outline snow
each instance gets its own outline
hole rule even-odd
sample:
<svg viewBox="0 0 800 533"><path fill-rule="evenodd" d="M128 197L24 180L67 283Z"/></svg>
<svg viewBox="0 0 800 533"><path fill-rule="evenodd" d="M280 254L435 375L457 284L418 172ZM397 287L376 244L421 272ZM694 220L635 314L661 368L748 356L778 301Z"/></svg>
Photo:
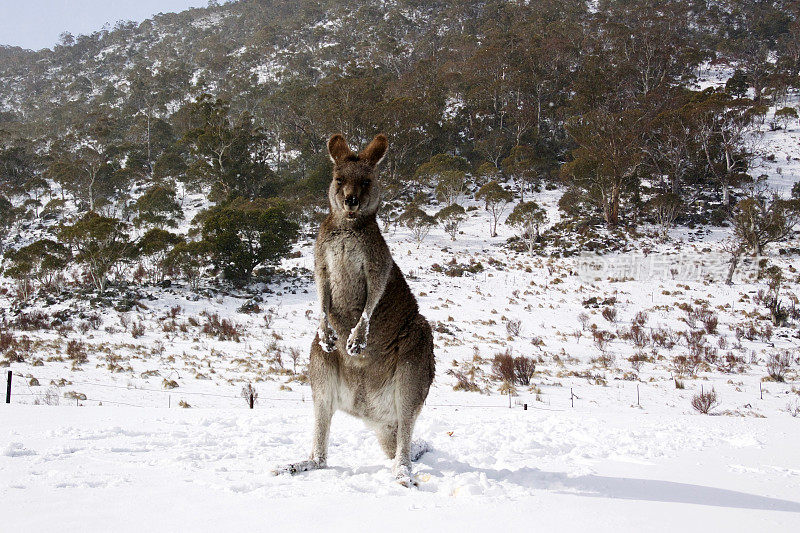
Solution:
<svg viewBox="0 0 800 533"><path fill-rule="evenodd" d="M652 416L638 412L609 415L591 410L551 412L521 409L429 407L424 410L415 432L433 447L415 466L419 489L409 490L393 483L389 463L380 452L376 439L359 421L341 414L334 418L328 469L295 476L272 476L269 471L277 465L307 457L312 411L307 404L292 407L268 405L253 409L186 409L16 406L2 410L3 438L12 441L0 456L0 491L6 530L46 530L57 524L62 531L138 530L144 522L152 530L233 530L239 525L260 530L333 530L378 528L395 532L413 527L474 530L524 526L569 531L594 531L696 529L702 524L734 532L756 527L772 531L791 531L800 517L800 471L794 447L800 435L800 426L792 419L746 419L726 417Z"/></svg>

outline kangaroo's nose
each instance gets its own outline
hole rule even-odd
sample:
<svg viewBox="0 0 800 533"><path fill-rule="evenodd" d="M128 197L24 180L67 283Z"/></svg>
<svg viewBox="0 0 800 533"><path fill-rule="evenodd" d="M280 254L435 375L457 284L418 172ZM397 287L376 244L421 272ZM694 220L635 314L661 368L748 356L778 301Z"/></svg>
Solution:
<svg viewBox="0 0 800 533"><path fill-rule="evenodd" d="M345 198L345 202L346 206L350 207L354 207L358 206L359 202L357 196L353 195L349 195Z"/></svg>

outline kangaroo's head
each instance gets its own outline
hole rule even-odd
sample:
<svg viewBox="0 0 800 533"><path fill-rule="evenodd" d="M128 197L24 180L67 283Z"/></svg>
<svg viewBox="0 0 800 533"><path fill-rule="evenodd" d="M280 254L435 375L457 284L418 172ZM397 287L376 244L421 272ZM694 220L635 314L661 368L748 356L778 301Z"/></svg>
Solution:
<svg viewBox="0 0 800 533"><path fill-rule="evenodd" d="M328 195L332 211L343 220L352 221L375 215L380 203L380 185L377 179L377 166L385 155L388 144L386 136L382 134L377 135L364 150L357 154L351 151L342 135L338 134L331 137L328 143L328 151L333 164L333 178L329 187Z"/></svg>

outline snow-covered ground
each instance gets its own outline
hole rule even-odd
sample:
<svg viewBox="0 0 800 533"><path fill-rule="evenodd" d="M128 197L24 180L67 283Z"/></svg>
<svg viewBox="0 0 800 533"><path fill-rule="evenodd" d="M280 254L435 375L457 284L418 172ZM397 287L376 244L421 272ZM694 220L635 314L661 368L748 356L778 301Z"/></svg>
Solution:
<svg viewBox="0 0 800 533"><path fill-rule="evenodd" d="M1 410L4 429L0 457L0 496L5 531L197 531L369 531L433 530L494 531L513 528L568 531L708 531L795 531L800 520L800 466L797 453L800 425L789 417L761 419L683 415L634 411L610 415L594 408L559 411L483 408L427 407L418 424L416 433L434 447L415 465L420 488L411 491L395 484L374 436L358 421L345 415L336 415L331 435L330 468L293 477L269 475L271 467L307 456L312 412L307 406L265 406L252 410L16 406Z"/></svg>

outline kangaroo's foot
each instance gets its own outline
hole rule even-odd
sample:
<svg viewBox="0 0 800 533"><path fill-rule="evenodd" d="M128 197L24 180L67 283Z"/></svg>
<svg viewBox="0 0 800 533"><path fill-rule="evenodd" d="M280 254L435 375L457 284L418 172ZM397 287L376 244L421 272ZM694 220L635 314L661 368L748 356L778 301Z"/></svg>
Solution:
<svg viewBox="0 0 800 533"><path fill-rule="evenodd" d="M326 468L326 463L315 460L306 460L295 463L293 463L276 468L272 472L273 475L283 475L285 474L294 475L302 472L319 469Z"/></svg>
<svg viewBox="0 0 800 533"><path fill-rule="evenodd" d="M395 477L395 481L402 486L409 488L418 486L418 482L413 478L411 474L411 470L410 466L403 464L395 464L393 467L393 473Z"/></svg>

